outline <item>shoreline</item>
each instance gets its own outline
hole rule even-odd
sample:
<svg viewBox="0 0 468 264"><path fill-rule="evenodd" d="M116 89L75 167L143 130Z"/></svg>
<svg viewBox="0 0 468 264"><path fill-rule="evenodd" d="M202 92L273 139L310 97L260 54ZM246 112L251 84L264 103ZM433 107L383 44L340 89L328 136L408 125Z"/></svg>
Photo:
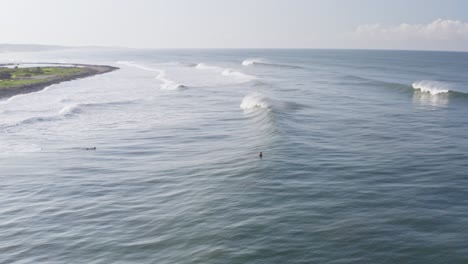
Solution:
<svg viewBox="0 0 468 264"><path fill-rule="evenodd" d="M16 95L23 94L31 93L39 91L51 85L60 83L89 77L110 72L120 69L120 68L112 66L106 65L79 64L73 63L51 63L41 62L42 63L31 62L23 63L8 63L0 64L0 68L1 67L11 66L24 64L41 65L54 65L68 67L79 67L85 69L85 71L69 76L58 76L54 77L49 80L40 83L28 84L15 87L9 88L0 89L0 100L12 97Z"/></svg>

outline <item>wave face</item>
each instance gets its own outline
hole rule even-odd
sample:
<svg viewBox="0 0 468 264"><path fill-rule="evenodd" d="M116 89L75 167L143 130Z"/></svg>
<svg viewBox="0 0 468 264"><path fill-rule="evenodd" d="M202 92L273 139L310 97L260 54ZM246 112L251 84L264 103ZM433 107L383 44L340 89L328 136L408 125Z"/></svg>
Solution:
<svg viewBox="0 0 468 264"><path fill-rule="evenodd" d="M445 83L434 81L424 80L422 81L413 82L412 87L415 89L425 93L429 93L432 95L436 95L440 94L449 93L451 90L448 88L451 86Z"/></svg>

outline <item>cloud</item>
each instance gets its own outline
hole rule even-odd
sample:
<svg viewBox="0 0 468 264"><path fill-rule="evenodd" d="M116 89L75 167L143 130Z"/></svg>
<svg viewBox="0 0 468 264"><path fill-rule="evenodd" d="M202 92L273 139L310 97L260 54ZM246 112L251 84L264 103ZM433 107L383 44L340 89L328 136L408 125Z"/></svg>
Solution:
<svg viewBox="0 0 468 264"><path fill-rule="evenodd" d="M405 23L395 26L385 26L378 24L358 26L352 34L357 44L367 48L409 49L417 49L426 50L430 49L441 50L468 50L468 23L457 20L450 20L438 19L428 24L409 24Z"/></svg>

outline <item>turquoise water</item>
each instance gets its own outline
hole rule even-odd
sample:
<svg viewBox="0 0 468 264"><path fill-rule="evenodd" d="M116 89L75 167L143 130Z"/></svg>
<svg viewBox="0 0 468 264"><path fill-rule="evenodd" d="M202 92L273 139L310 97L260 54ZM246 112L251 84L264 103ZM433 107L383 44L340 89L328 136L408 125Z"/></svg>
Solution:
<svg viewBox="0 0 468 264"><path fill-rule="evenodd" d="M51 86L42 91L0 100L0 263L442 263L468 263L468 137L468 53L391 51L289 50L161 50L81 49L77 50L0 54L0 62L50 62L111 64L122 68L115 72ZM84 150L96 146L96 151ZM262 150L263 160L257 157Z"/></svg>

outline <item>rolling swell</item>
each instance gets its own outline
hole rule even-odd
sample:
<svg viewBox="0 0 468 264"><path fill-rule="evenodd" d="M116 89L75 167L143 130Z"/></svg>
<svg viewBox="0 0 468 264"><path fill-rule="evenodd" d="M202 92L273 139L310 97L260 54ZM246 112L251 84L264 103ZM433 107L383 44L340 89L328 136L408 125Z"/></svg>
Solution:
<svg viewBox="0 0 468 264"><path fill-rule="evenodd" d="M458 90L448 83L437 81L426 80L413 82L411 85L406 84L389 82L383 81L351 75L346 75L341 78L346 81L338 83L341 84L345 84L373 86L381 87L385 88L398 90L410 93L425 93L434 96L441 95L445 94L454 97L468 97L468 93L463 92Z"/></svg>
<svg viewBox="0 0 468 264"><path fill-rule="evenodd" d="M435 57L425 73L412 74L413 64L426 65L419 51L412 57L404 54L396 72L380 70L378 66L386 66L395 56L385 53L376 64L374 52L317 51L320 61L310 52L264 51L279 62L305 65L308 69L325 68L317 72L257 66L243 67L240 62L255 52L213 52L207 55L176 51L172 57L162 52L139 53L133 58L133 53L111 53L118 58L132 58L142 64L167 71L167 77L201 88L186 91L161 93L156 72L147 72L122 65L123 71L77 84L74 90L52 91L37 97L22 98L0 108L9 111L1 117L0 124L11 123L35 116L58 116L56 121L29 120L36 124L0 132L2 189L3 245L0 263L35 263L39 262L82 263L108 263L137 261L141 263L336 263L375 263L390 264L411 261L421 263L465 263L468 240L461 227L468 226L466 206L467 164L466 101L449 99L450 106L442 109L431 106L441 104L439 98L448 97L451 92L434 95L414 89L412 83L433 72L432 78L450 83L455 78L466 84L466 76L462 76L467 60L461 61L458 73L451 70L452 56L458 58L466 55L442 53ZM166 60L215 61L221 66L238 61L237 70L258 73L259 79L239 84L235 78L182 65L168 65L152 63L162 54ZM136 97L143 102L121 106L107 101L128 100ZM260 95L249 97L251 108L240 109L244 97L255 91ZM378 79L386 82L353 77L340 78L340 72ZM376 66L377 70L362 71L352 67L362 64ZM88 58L108 61L111 54L101 57L98 51ZM304 104L298 112L290 101ZM85 147L97 146L97 151L84 151ZM257 157L260 150L265 154L262 160ZM369 54L371 61L360 61Z"/></svg>
<svg viewBox="0 0 468 264"><path fill-rule="evenodd" d="M247 124L245 128L250 136L246 137L244 141L251 141L250 145L252 145L264 151L272 144L279 135L279 131L277 125L277 114L273 111L273 102L271 99L260 93L253 93L245 96L242 100L240 107L243 111L243 115L247 118Z"/></svg>
<svg viewBox="0 0 468 264"><path fill-rule="evenodd" d="M68 105L62 108L59 112L60 115L65 116L70 116L81 113L87 109L94 108L104 107L109 106L117 106L126 105L134 103L140 100L123 100L121 101L97 102L95 103L81 103Z"/></svg>
<svg viewBox="0 0 468 264"><path fill-rule="evenodd" d="M84 103L70 104L63 107L59 110L56 114L47 116L37 116L29 117L13 123L1 125L0 128L2 129L6 129L15 127L19 127L27 125L31 125L39 123L50 122L54 122L67 119L85 112L89 109L113 106L127 105L133 103L137 100L125 100L121 101L100 102L94 103Z"/></svg>

